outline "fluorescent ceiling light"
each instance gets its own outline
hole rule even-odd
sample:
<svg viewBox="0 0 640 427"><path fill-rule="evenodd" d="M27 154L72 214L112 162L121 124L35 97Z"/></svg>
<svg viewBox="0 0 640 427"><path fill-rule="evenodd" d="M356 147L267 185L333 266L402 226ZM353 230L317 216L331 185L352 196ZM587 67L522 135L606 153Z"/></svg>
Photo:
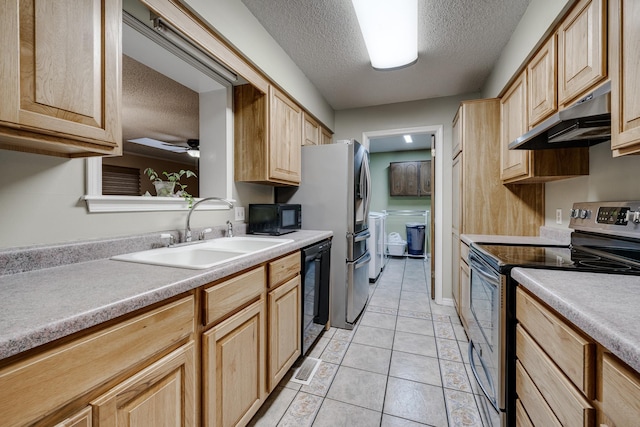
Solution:
<svg viewBox="0 0 640 427"><path fill-rule="evenodd" d="M406 143L413 143L412 136L410 135L404 135L403 137Z"/></svg>
<svg viewBox="0 0 640 427"><path fill-rule="evenodd" d="M378 69L394 69L413 64L417 59L417 17L418 5L417 0L352 0L373 68Z"/></svg>

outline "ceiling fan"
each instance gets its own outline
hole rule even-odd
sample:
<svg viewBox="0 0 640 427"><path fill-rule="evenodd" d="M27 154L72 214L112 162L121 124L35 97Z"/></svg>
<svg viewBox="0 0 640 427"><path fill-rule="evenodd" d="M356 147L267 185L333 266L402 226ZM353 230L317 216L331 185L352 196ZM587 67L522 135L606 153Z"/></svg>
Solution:
<svg viewBox="0 0 640 427"><path fill-rule="evenodd" d="M177 153L186 153L193 157L200 158L199 143L199 139L188 139L186 142L187 146L164 142L151 138L144 137L128 140L130 142L154 148Z"/></svg>

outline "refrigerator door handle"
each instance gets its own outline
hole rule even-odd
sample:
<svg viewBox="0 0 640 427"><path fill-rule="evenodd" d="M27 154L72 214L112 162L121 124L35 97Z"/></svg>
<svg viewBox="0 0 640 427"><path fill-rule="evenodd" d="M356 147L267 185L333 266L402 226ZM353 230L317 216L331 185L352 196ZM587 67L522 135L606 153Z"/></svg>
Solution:
<svg viewBox="0 0 640 427"><path fill-rule="evenodd" d="M367 218L369 214L370 210L371 186L371 176L369 164L369 154L366 150L363 159L362 170L364 173L364 180L360 182L364 184L365 190L363 195L365 206L365 218Z"/></svg>

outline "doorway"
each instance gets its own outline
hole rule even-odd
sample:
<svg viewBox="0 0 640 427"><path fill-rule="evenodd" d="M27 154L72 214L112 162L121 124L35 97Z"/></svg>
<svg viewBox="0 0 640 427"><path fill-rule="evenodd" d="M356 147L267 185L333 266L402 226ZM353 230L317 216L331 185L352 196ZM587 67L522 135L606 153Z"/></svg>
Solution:
<svg viewBox="0 0 640 427"><path fill-rule="evenodd" d="M414 127L363 132L362 137L363 144L371 153L375 161L379 163L394 158L390 154L383 156L381 161L378 153L397 153L414 151L421 154L413 155L416 159L422 156L431 163L431 173L430 182L431 192L430 197L424 198L397 198L389 196L385 202L385 193L389 194L388 189L376 189L375 175L372 181L374 188L374 196L372 200L372 211L387 206L389 211L396 207L405 207L397 210L418 211L429 211L426 233L428 237L428 248L430 253L431 298L438 303L444 303L442 296L442 269L443 237L442 222L438 220L443 215L441 199L442 191L442 182L443 159L435 153L442 153L443 133L443 125L438 125ZM406 216L407 221L419 221L419 216L410 217ZM412 136L413 142L405 141L404 135ZM391 199L395 201L390 204L386 202ZM411 154L406 156L411 159ZM396 158L402 158L401 154Z"/></svg>

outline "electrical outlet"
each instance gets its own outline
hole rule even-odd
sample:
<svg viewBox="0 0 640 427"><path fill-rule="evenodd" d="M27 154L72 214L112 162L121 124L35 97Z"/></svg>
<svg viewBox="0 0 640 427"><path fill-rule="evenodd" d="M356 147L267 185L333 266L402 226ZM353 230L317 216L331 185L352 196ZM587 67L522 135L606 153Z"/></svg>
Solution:
<svg viewBox="0 0 640 427"><path fill-rule="evenodd" d="M558 224L562 224L562 209L558 208L556 210L556 223Z"/></svg>
<svg viewBox="0 0 640 427"><path fill-rule="evenodd" d="M245 219L245 208L241 206L239 206L234 208L235 216L235 221L244 221Z"/></svg>

